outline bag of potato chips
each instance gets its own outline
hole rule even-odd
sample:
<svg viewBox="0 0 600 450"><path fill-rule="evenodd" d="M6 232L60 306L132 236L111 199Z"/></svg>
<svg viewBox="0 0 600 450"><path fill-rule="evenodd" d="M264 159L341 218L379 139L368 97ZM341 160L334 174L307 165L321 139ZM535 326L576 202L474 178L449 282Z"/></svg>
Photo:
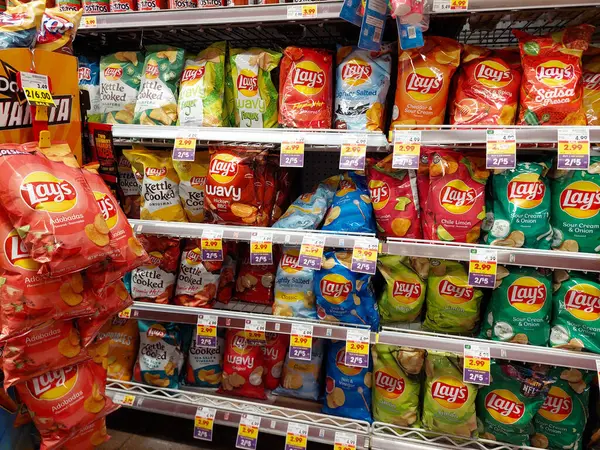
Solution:
<svg viewBox="0 0 600 450"><path fill-rule="evenodd" d="M273 391L273 394L310 400L318 400L321 392L321 372L324 355L325 343L324 339L313 338L310 362L291 358L290 359L289 352L286 356L280 386Z"/></svg>
<svg viewBox="0 0 600 450"><path fill-rule="evenodd" d="M315 295L313 289L313 281L314 271L309 269L298 266L299 248L290 246L284 246L276 274L274 295L273 314L279 316L304 318L313 319L317 318L315 306Z"/></svg>
<svg viewBox="0 0 600 450"><path fill-rule="evenodd" d="M204 151L195 151L195 159L193 162L185 161L177 161L173 160L173 166L180 180L179 185L179 196L189 222L198 223L204 222L204 192L205 188L210 156L208 152Z"/></svg>
<svg viewBox="0 0 600 450"><path fill-rule="evenodd" d="M138 324L138 320L131 319L131 320L124 319L114 316L110 321L105 324L98 334L97 339L101 341L108 338L107 367L107 377L113 379L125 381L131 381L133 374L133 368L136 360L140 337Z"/></svg>
<svg viewBox="0 0 600 450"><path fill-rule="evenodd" d="M477 386L463 381L463 367L462 358L455 354L429 351L426 358L425 365L426 380L423 387L424 393L422 416L423 428L440 433L468 437L477 437L477 423L475 402L477 394Z"/></svg>
<svg viewBox="0 0 600 450"><path fill-rule="evenodd" d="M90 109L86 111L88 122L101 122L100 89L100 63L98 58L78 56L78 81L80 91L87 91L89 96L90 105Z"/></svg>
<svg viewBox="0 0 600 450"><path fill-rule="evenodd" d="M102 122L113 124L119 123L128 124L134 123L134 110L141 82L143 63L143 55L139 52L118 52L113 54L102 57L100 61L100 111L103 115Z"/></svg>
<svg viewBox="0 0 600 450"><path fill-rule="evenodd" d="M263 350L264 364L264 374L263 378L266 389L272 390L278 387L282 376L284 361L286 357L290 339L288 335L275 333L266 332L266 345L259 347Z"/></svg>
<svg viewBox="0 0 600 450"><path fill-rule="evenodd" d="M41 50L63 53L73 55L73 42L79 26L83 12L83 10L73 11L61 11L59 7L46 9L43 15L40 29L36 37L36 43L35 48Z"/></svg>
<svg viewBox="0 0 600 450"><path fill-rule="evenodd" d="M71 435L57 443L58 447L49 447L43 444L40 446L40 450L48 450L51 448L60 448L60 450L80 450L86 448L97 447L108 441L110 437L107 433L106 422L106 418L104 417L76 429Z"/></svg>
<svg viewBox="0 0 600 450"><path fill-rule="evenodd" d="M217 340L217 348L212 348L197 346L197 335L196 330L194 330L186 364L186 371L185 380L186 384L192 386L218 388L221 382L224 345L223 333L218 333Z"/></svg>
<svg viewBox="0 0 600 450"><path fill-rule="evenodd" d="M11 0L8 4L5 11L0 11L0 50L16 48L33 48L35 43L36 35L40 27L41 22L45 7L45 2L40 0L22 3L16 0Z"/></svg>
<svg viewBox="0 0 600 450"><path fill-rule="evenodd" d="M174 303L183 306L212 308L215 303L221 268L223 264L221 261L202 261L201 238L196 239L188 239L181 257L175 292ZM223 252L223 257L226 258L226 248L224 245Z"/></svg>
<svg viewBox="0 0 600 450"><path fill-rule="evenodd" d="M587 125L592 126L600 125L600 56L595 56L585 60L583 64L583 72L582 76L583 82L583 105L586 115Z"/></svg>

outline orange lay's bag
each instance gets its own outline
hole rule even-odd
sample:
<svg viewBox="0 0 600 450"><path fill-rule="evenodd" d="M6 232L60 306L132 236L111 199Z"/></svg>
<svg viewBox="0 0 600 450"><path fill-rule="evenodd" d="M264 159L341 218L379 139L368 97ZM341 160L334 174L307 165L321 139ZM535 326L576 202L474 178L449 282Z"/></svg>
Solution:
<svg viewBox="0 0 600 450"><path fill-rule="evenodd" d="M460 125L514 125L517 111L519 91L521 80L519 52L507 50L499 50L493 51L480 47L465 45L462 54L462 62L459 75L456 81L453 100L450 104L450 123Z"/></svg>
<svg viewBox="0 0 600 450"><path fill-rule="evenodd" d="M586 117L583 107L582 68L581 60L583 53L588 47L594 27L590 25L578 25L544 36L535 36L519 30L513 30L513 34L518 38L523 69L523 75L520 92L520 106L518 123L522 125L586 125Z"/></svg>
<svg viewBox="0 0 600 450"><path fill-rule="evenodd" d="M391 124L392 129L396 125L438 125L443 124L451 79L460 62L461 44L449 38L430 36L425 39L424 46L416 49L401 51L399 58L397 84Z"/></svg>
<svg viewBox="0 0 600 450"><path fill-rule="evenodd" d="M42 442L40 450L48 450L52 449L57 450L91 450L101 445L110 439L110 437L107 433L106 422L105 416L103 418L96 420L89 424L79 427L67 437L51 447Z"/></svg>
<svg viewBox="0 0 600 450"><path fill-rule="evenodd" d="M600 125L600 56L594 56L594 57L584 60L583 67L583 103L586 115L587 125Z"/></svg>

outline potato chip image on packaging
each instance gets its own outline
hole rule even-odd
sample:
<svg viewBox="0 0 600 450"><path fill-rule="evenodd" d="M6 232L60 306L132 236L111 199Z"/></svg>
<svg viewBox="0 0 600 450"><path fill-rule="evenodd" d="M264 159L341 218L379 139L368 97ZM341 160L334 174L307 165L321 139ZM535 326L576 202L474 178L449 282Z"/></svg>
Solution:
<svg viewBox="0 0 600 450"><path fill-rule="evenodd" d="M483 319L480 337L485 339L543 346L547 345L550 334L550 319L552 308L552 290L551 275L550 270L511 266L498 266L496 287L492 292L492 296Z"/></svg>
<svg viewBox="0 0 600 450"><path fill-rule="evenodd" d="M316 295L317 315L320 320L354 324L369 325L373 330L377 330L379 325L379 316L375 299L370 275L350 271L352 256L351 252L339 252L329 251L324 254L325 259L321 269L314 274L314 291Z"/></svg>
<svg viewBox="0 0 600 450"><path fill-rule="evenodd" d="M317 338L313 338L311 360L305 361L290 358L288 353L286 357L280 384L273 392L273 394L282 396L299 398L309 400L318 400L321 392L321 376L325 345L325 340Z"/></svg>
<svg viewBox="0 0 600 450"><path fill-rule="evenodd" d="M205 151L195 151L195 159L193 162L185 161L177 161L173 160L173 166L180 180L179 185L179 196L187 218L189 222L198 223L204 222L204 192L210 157L209 153Z"/></svg>
<svg viewBox="0 0 600 450"><path fill-rule="evenodd" d="M271 72L278 67L282 54L274 51L260 48L239 49L231 48L229 55L230 70L227 81L227 95L228 109L231 115L230 121L233 127L250 128L272 128L278 126L278 94L271 78Z"/></svg>
<svg viewBox="0 0 600 450"><path fill-rule="evenodd" d="M182 347L182 334L179 324L165 323L138 320L140 335L140 345L137 360L134 369L134 381L152 386L177 389L179 385L179 376L183 366L184 358Z"/></svg>
<svg viewBox="0 0 600 450"><path fill-rule="evenodd" d="M300 266L298 266L299 248L290 246L284 246L276 274L275 283L273 314L279 316L293 317L313 319L317 318L315 302L315 295L313 289L313 281L314 271Z"/></svg>
<svg viewBox="0 0 600 450"><path fill-rule="evenodd" d="M421 388L421 380L420 373L423 366L425 354L425 350L406 350L399 347L378 344L372 346L373 370L373 416L374 420L406 427L409 426L420 427L420 413L419 400Z"/></svg>
<svg viewBox="0 0 600 450"><path fill-rule="evenodd" d="M553 308L552 327L550 337L550 346L582 351L583 349L596 353L600 353L600 306L600 283L596 277L578 272L567 272L563 270L554 270L553 297Z"/></svg>
<svg viewBox="0 0 600 450"><path fill-rule="evenodd" d="M336 129L383 131L385 123L385 107L390 81L392 57L391 52L391 45L384 45L379 53L352 47L338 47L336 65L337 86L335 96L335 112L334 123Z"/></svg>
<svg viewBox="0 0 600 450"><path fill-rule="evenodd" d="M223 333L219 332L217 338L217 348L200 347L196 345L196 339L197 337L196 330L194 330L188 354L186 365L185 383L190 386L207 387L217 388L221 384L222 367L224 344Z"/></svg>
<svg viewBox="0 0 600 450"><path fill-rule="evenodd" d="M583 105L586 114L587 124L591 126L595 126L600 125L600 56L593 56L595 57L585 59L583 65L583 73L582 77L583 81Z"/></svg>
<svg viewBox="0 0 600 450"><path fill-rule="evenodd" d="M187 126L212 127L228 126L226 115L224 98L225 94L225 64L226 42L216 42L200 52L195 58L186 60L184 69L180 81L178 101L178 125Z"/></svg>
<svg viewBox="0 0 600 450"><path fill-rule="evenodd" d="M431 260L431 267L427 283L426 303L427 311L423 327L432 331L444 333L472 333L476 328L479 322L481 300L483 296L481 289L474 288L468 285L468 276L467 272L461 263L455 261L437 260Z"/></svg>
<svg viewBox="0 0 600 450"><path fill-rule="evenodd" d="M119 123L128 124L134 123L134 111L142 76L143 62L143 55L139 52L118 52L113 54L102 57L100 61L100 111L103 115L102 122L113 124Z"/></svg>
<svg viewBox="0 0 600 450"><path fill-rule="evenodd" d="M478 394L476 385L463 382L463 371L462 358L455 354L429 351L425 363L426 380L423 387L424 393L422 416L423 428L439 433L470 437L477 437L477 425L475 399Z"/></svg>
<svg viewBox="0 0 600 450"><path fill-rule="evenodd" d="M557 170L551 173L552 208L551 221L553 232L552 248L556 250L592 253L600 253L600 156L590 156L590 166L588 170Z"/></svg>
<svg viewBox="0 0 600 450"><path fill-rule="evenodd" d="M344 365L346 341L331 341L327 350L326 365L326 380L325 399L322 412L328 414L372 422L371 411L372 365L370 358L369 368L361 368Z"/></svg>
<svg viewBox="0 0 600 450"><path fill-rule="evenodd" d="M177 121L177 90L185 62L184 50L171 47L157 45L148 47L148 52L146 56L142 73L141 84L134 111L134 123L144 125L175 125Z"/></svg>
<svg viewBox="0 0 600 450"><path fill-rule="evenodd" d="M533 420L537 412L542 406L555 379L520 365L496 362L492 359L490 368L493 381L489 386L481 386L477 395L477 410L480 433L481 438L500 441L516 445L529 446Z"/></svg>
<svg viewBox="0 0 600 450"><path fill-rule="evenodd" d="M491 181L492 185L493 207L486 220L491 227L485 236L485 242L490 245L542 249L549 249L552 238L552 228L549 221L550 217L551 197L550 184L546 175L552 164L552 158L547 158L538 162L530 162L518 161L514 170L505 170L494 174Z"/></svg>

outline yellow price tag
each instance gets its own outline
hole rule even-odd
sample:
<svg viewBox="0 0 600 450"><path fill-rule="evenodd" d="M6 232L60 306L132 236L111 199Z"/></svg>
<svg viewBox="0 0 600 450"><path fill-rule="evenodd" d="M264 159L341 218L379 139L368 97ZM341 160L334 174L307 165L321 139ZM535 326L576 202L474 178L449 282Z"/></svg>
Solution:
<svg viewBox="0 0 600 450"><path fill-rule="evenodd" d="M465 367L478 370L490 372L490 359L481 358L466 356L464 360Z"/></svg>
<svg viewBox="0 0 600 450"><path fill-rule="evenodd" d="M196 139L194 138L177 138L175 139L174 148L175 148L183 150L195 150L196 146Z"/></svg>
<svg viewBox="0 0 600 450"><path fill-rule="evenodd" d="M238 433L240 436L252 439L256 439L258 437L258 433L259 431L258 427L252 425L250 426L244 424L240 424L239 429L239 433Z"/></svg>
<svg viewBox="0 0 600 450"><path fill-rule="evenodd" d="M302 17L305 18L316 18L318 14L317 5L302 5Z"/></svg>
<svg viewBox="0 0 600 450"><path fill-rule="evenodd" d="M580 155L587 155L589 152L589 141L587 142L559 142L558 146L558 150L559 154Z"/></svg>
<svg viewBox="0 0 600 450"><path fill-rule="evenodd" d="M344 143L341 147L341 155L344 156L356 157L366 152L366 147L365 145L357 144L350 144Z"/></svg>
<svg viewBox="0 0 600 450"><path fill-rule="evenodd" d="M213 427L213 423L214 421L212 417L202 417L196 416L195 419L195 427L199 428L208 429L212 429Z"/></svg>
<svg viewBox="0 0 600 450"><path fill-rule="evenodd" d="M251 253L272 253L272 242L253 242L251 248Z"/></svg>
<svg viewBox="0 0 600 450"><path fill-rule="evenodd" d="M370 249L366 249L361 247L354 247L353 252L353 258L358 259L362 261L377 262L377 250Z"/></svg>
<svg viewBox="0 0 600 450"><path fill-rule="evenodd" d="M394 145L394 153L398 154L407 155L415 155L420 156L421 143L396 142Z"/></svg>
<svg viewBox="0 0 600 450"><path fill-rule="evenodd" d="M497 271L496 261L478 261L470 260L470 264L469 269L470 273L476 274L489 275L496 275Z"/></svg>
<svg viewBox="0 0 600 450"><path fill-rule="evenodd" d="M216 336L216 332L217 330L215 326L201 324L197 324L197 333L199 336L210 337Z"/></svg>
<svg viewBox="0 0 600 450"><path fill-rule="evenodd" d="M286 445L287 445L299 448L306 448L307 444L307 440L306 436L299 435L290 433L288 431L286 438Z"/></svg>
<svg viewBox="0 0 600 450"><path fill-rule="evenodd" d="M322 258L323 254L323 246L317 245L310 243L303 243L300 250L300 254L311 257Z"/></svg>
<svg viewBox="0 0 600 450"><path fill-rule="evenodd" d="M27 101L31 104L37 106L55 106L55 104L51 94L47 89L43 89L28 87L24 87L24 90Z"/></svg>
<svg viewBox="0 0 600 450"><path fill-rule="evenodd" d="M126 395L125 395L123 399L122 404L128 406L133 406L135 401L135 396L128 394Z"/></svg>
<svg viewBox="0 0 600 450"><path fill-rule="evenodd" d="M204 238L204 236L201 240L201 249L204 250L215 251L222 250L222 239L212 239Z"/></svg>
<svg viewBox="0 0 600 450"><path fill-rule="evenodd" d="M362 355L368 355L369 351L369 347L368 343L364 343L351 341L347 341L346 348L348 352L348 350L354 353Z"/></svg>
<svg viewBox="0 0 600 450"><path fill-rule="evenodd" d="M296 346L294 347L311 348L312 346L312 336L292 335L291 338L291 345Z"/></svg>
<svg viewBox="0 0 600 450"><path fill-rule="evenodd" d="M131 317L131 313L132 311L130 307L127 308L123 310L118 313L118 317L122 319L130 319Z"/></svg>
<svg viewBox="0 0 600 450"><path fill-rule="evenodd" d="M336 431L335 435L334 446L334 450L356 450L356 443L357 437L355 434L337 431Z"/></svg>
<svg viewBox="0 0 600 450"><path fill-rule="evenodd" d="M451 9L454 10L467 10L468 8L468 0L451 0Z"/></svg>
<svg viewBox="0 0 600 450"><path fill-rule="evenodd" d="M296 155L305 153L304 152L304 142L282 142L281 147L281 152L285 154L292 155Z"/></svg>
<svg viewBox="0 0 600 450"><path fill-rule="evenodd" d="M83 16L80 23L80 28L96 28L97 26L97 20L96 16Z"/></svg>

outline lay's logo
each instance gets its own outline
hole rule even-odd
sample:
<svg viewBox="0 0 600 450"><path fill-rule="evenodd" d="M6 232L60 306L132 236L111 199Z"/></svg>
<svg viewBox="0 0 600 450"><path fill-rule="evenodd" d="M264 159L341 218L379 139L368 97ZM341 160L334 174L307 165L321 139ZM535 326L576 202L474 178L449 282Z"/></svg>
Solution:
<svg viewBox="0 0 600 450"><path fill-rule="evenodd" d="M359 374L363 369L359 367L349 366L345 365L345 354L346 356L345 348L341 348L336 355L336 365L337 369L345 375L350 376L355 376Z"/></svg>
<svg viewBox="0 0 600 450"><path fill-rule="evenodd" d="M351 86L358 86L367 82L370 78L372 74L373 70L371 66L366 62L360 59L354 59L346 63L342 68L342 80L347 84Z"/></svg>
<svg viewBox="0 0 600 450"><path fill-rule="evenodd" d="M554 88L564 86L570 83L575 78L576 72L574 66L571 64L566 64L557 60L552 60L542 63L536 67L536 79L547 86Z"/></svg>
<svg viewBox="0 0 600 450"><path fill-rule="evenodd" d="M280 261L280 265L283 270L288 273L296 273L303 269L298 265L299 251L295 249L292 250L287 250L282 256Z"/></svg>
<svg viewBox="0 0 600 450"><path fill-rule="evenodd" d="M64 396L73 388L77 380L78 373L77 366L73 365L62 369L51 371L27 381L26 385L31 395L38 400L55 400Z"/></svg>
<svg viewBox="0 0 600 450"><path fill-rule="evenodd" d="M449 212L453 214L464 214L472 208L478 198L475 190L467 185L461 180L456 179L447 183L441 190L439 196L440 205Z"/></svg>
<svg viewBox="0 0 600 450"><path fill-rule="evenodd" d="M27 270L37 272L40 265L32 259L30 254L25 244L15 229L13 229L6 238L4 242L4 254L11 265Z"/></svg>
<svg viewBox="0 0 600 450"><path fill-rule="evenodd" d="M340 304L346 300L353 288L352 282L341 275L337 274L329 274L324 276L320 283L321 294L329 303Z"/></svg>
<svg viewBox="0 0 600 450"><path fill-rule="evenodd" d="M158 66L156 62L152 60L150 60L146 66L144 77L148 79L156 79L159 75L159 70Z"/></svg>
<svg viewBox="0 0 600 450"><path fill-rule="evenodd" d="M520 420L524 413L525 409L524 404L510 391L503 389L497 389L488 393L485 399L485 406L489 414L497 421L506 424L513 424Z"/></svg>
<svg viewBox="0 0 600 450"><path fill-rule="evenodd" d="M546 190L545 184L537 176L533 176L538 180L534 181L528 181L520 177L531 175L532 174L525 174L514 178L513 180L508 183L507 190L508 201L521 208L530 209L539 206L543 201Z"/></svg>
<svg viewBox="0 0 600 450"><path fill-rule="evenodd" d="M78 72L78 80L81 81L91 81L91 69L88 67L79 67Z"/></svg>
<svg viewBox="0 0 600 450"><path fill-rule="evenodd" d="M600 290L593 285L581 283L570 288L567 292L564 299L565 309L572 315L580 320L589 321L594 321L600 319Z"/></svg>
<svg viewBox="0 0 600 450"><path fill-rule="evenodd" d="M77 197L76 191L73 185L67 180L60 179L49 173L45 172L33 172L24 178L20 188L21 196L25 202L31 209L51 212L60 213L70 210L76 205Z"/></svg>
<svg viewBox="0 0 600 450"><path fill-rule="evenodd" d="M195 188L199 188L205 186L206 182L206 177L193 176L190 180L190 185Z"/></svg>
<svg viewBox="0 0 600 450"><path fill-rule="evenodd" d="M106 80L111 81L116 81L120 79L122 77L123 73L123 69L120 65L116 64L112 64L110 65L104 69L104 76Z"/></svg>
<svg viewBox="0 0 600 450"><path fill-rule="evenodd" d="M572 400L568 394L562 389L556 386L551 387L547 397L538 413L546 419L555 422L561 422L568 418L572 411L573 407Z"/></svg>
<svg viewBox="0 0 600 450"><path fill-rule="evenodd" d="M205 65L200 67L190 67L186 68L182 74L181 81L182 83L186 82L190 82L201 79L205 73Z"/></svg>
<svg viewBox="0 0 600 450"><path fill-rule="evenodd" d="M405 389L405 382L403 378L395 376L389 373L384 370L377 370L374 377L375 381L375 386L378 391L382 395L387 398L397 398L402 395Z"/></svg>
<svg viewBox="0 0 600 450"><path fill-rule="evenodd" d="M159 266L162 262L163 258L163 254L157 251L153 251L148 254L150 261L150 265L153 266Z"/></svg>
<svg viewBox="0 0 600 450"><path fill-rule="evenodd" d="M443 296L452 303L464 303L472 300L474 293L473 288L466 286L459 286L453 283L447 279L443 279L439 284L438 293Z"/></svg>
<svg viewBox="0 0 600 450"><path fill-rule="evenodd" d="M117 208L112 199L105 193L94 191L93 193L97 203L102 213L104 219L109 229L113 229L116 225L118 220Z"/></svg>
<svg viewBox="0 0 600 450"><path fill-rule="evenodd" d="M326 74L318 65L311 61L302 61L295 65L292 74L292 85L297 91L305 95L314 95L319 93L324 88L326 80Z"/></svg>
<svg viewBox="0 0 600 450"><path fill-rule="evenodd" d="M547 292L546 287L544 284L532 277L521 277L511 284L508 289L508 300L512 307L524 313L532 313L540 311L544 305L547 297Z"/></svg>
<svg viewBox="0 0 600 450"><path fill-rule="evenodd" d="M225 154L219 154L211 160L209 167L209 174L214 180L221 184L229 184L234 179L238 172L238 164L233 155Z"/></svg>
<svg viewBox="0 0 600 450"><path fill-rule="evenodd" d="M405 282L399 280L395 280L393 285L393 289L392 293L394 298L402 303L410 304L415 302L421 295L422 290L421 285L417 283L413 283Z"/></svg>
<svg viewBox="0 0 600 450"><path fill-rule="evenodd" d="M191 265L196 265L201 262L202 262L201 251L199 248L195 248L185 253L185 257L186 261Z"/></svg>
<svg viewBox="0 0 600 450"><path fill-rule="evenodd" d="M146 167L145 170L145 174L147 177L159 179L167 175L167 168L165 167L159 167L161 168L153 167Z"/></svg>
<svg viewBox="0 0 600 450"><path fill-rule="evenodd" d="M584 89L591 90L600 90L600 73L590 72L583 72L583 83Z"/></svg>
<svg viewBox="0 0 600 450"><path fill-rule="evenodd" d="M589 219L596 216L600 210L600 186L591 181L576 181L567 186L560 194L560 208L566 213L572 217L579 219Z"/></svg>
<svg viewBox="0 0 600 450"><path fill-rule="evenodd" d="M468 400L469 394L468 387L460 380L456 378L448 376L442 376L432 383L431 388L431 396L438 404L447 409L459 409Z"/></svg>
<svg viewBox="0 0 600 450"><path fill-rule="evenodd" d="M373 204L373 208L378 211L384 208L387 204L390 198L390 189L387 183L383 181L377 180L371 180L369 183L369 188L371 199Z"/></svg>
<svg viewBox="0 0 600 450"><path fill-rule="evenodd" d="M150 341L151 342L155 342L159 341L163 339L167 336L167 332L163 325L161 324L152 324L148 329L146 333L147 336Z"/></svg>
<svg viewBox="0 0 600 450"><path fill-rule="evenodd" d="M487 60L478 64L475 69L474 74L476 81L486 87L494 89L505 87L512 82L513 78L512 72L509 68L497 61Z"/></svg>
<svg viewBox="0 0 600 450"><path fill-rule="evenodd" d="M237 88L243 95L247 97L251 97L257 95L258 91L258 79L257 74L247 69L243 69L238 76L237 81Z"/></svg>
<svg viewBox="0 0 600 450"><path fill-rule="evenodd" d="M405 83L405 89L407 94L415 101L424 102L431 101L441 90L444 84L443 74L436 68L431 67L421 68L422 67L414 69L408 76Z"/></svg>

